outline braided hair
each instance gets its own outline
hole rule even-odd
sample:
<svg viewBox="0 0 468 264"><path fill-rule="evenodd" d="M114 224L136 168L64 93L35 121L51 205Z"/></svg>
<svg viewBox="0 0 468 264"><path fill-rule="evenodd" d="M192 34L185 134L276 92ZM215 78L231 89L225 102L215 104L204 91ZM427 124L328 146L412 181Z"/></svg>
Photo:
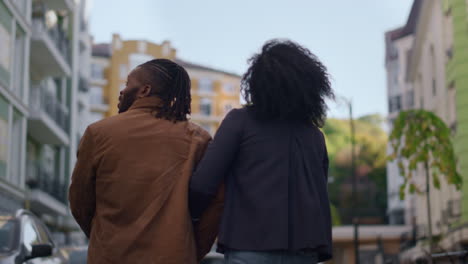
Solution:
<svg viewBox="0 0 468 264"><path fill-rule="evenodd" d="M156 117L169 120L174 122L187 120L187 116L191 113L191 83L189 75L183 67L172 61L167 59L155 59L139 65L139 68L143 70L146 77L146 81L152 86L151 95L160 97L163 102L157 109Z"/></svg>

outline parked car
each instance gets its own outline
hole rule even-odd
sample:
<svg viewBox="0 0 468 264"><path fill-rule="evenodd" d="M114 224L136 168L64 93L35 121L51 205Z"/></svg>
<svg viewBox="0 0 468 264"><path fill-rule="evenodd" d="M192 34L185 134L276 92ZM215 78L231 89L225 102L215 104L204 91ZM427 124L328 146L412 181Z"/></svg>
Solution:
<svg viewBox="0 0 468 264"><path fill-rule="evenodd" d="M31 212L24 210L20 210L14 215L0 215L0 264L59 264L63 263L60 259L49 231L45 225L35 216Z"/></svg>
<svg viewBox="0 0 468 264"><path fill-rule="evenodd" d="M67 248L62 248L60 251L62 255L63 257L64 255L64 263L71 264L86 264L87 262L87 247L65 247Z"/></svg>

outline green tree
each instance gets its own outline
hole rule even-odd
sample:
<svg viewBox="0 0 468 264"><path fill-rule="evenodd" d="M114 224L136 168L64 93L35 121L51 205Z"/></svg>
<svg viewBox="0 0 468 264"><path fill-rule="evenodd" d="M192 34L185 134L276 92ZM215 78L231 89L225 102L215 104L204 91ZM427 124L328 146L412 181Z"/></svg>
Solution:
<svg viewBox="0 0 468 264"><path fill-rule="evenodd" d="M361 188L358 191L358 206L363 212L363 217L377 217L384 222L387 205L386 159L387 133L382 129L383 119L380 115L368 115L355 120L356 142L356 174L359 180ZM351 224L352 197L351 196L351 178L350 174L351 166L351 146L350 127L349 120L345 119L335 119L331 118L326 121L323 131L326 136L330 162L330 174L331 181L329 185L329 194L331 202L335 207L341 224ZM365 215L369 213L374 215Z"/></svg>
<svg viewBox="0 0 468 264"><path fill-rule="evenodd" d="M417 187L413 180L413 173L416 169L418 164L423 164L425 170L426 184L426 195L430 252L431 254L433 248L432 225L430 201L430 181L432 171L432 183L436 189L440 189L440 177L443 176L449 184L453 185L460 189L462 182L462 176L457 172L456 165L456 160L452 144L450 138L450 130L447 126L438 116L431 112L423 110L411 110L401 112L394 122L394 126L389 139L391 143L393 153L389 157L390 160L397 160L398 166L404 178L404 182L400 188L400 196L402 200L408 190L411 193L422 193Z"/></svg>

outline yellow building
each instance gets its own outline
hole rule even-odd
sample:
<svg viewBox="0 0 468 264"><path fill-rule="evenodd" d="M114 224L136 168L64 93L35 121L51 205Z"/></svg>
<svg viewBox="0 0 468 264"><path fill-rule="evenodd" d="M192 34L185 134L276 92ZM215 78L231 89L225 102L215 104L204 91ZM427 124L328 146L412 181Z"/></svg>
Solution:
<svg viewBox="0 0 468 264"><path fill-rule="evenodd" d="M113 35L112 44L98 44L93 46L93 53L91 69L92 74L91 89L91 114L89 123L117 114L117 108L119 93L125 86L125 82L128 74L131 70L140 64L155 58L164 58L174 60L186 69L192 79L192 121L200 125L211 133L215 132L227 112L232 109L240 106L240 76L238 75L184 61L176 57L176 51L167 40L161 44L157 44L142 40L122 40L119 35Z"/></svg>

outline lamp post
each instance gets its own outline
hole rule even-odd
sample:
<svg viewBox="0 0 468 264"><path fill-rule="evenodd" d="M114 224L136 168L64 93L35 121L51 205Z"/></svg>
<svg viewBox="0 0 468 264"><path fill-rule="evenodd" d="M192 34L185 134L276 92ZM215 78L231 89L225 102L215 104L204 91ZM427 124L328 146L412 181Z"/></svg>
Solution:
<svg viewBox="0 0 468 264"><path fill-rule="evenodd" d="M359 220L357 210L358 203L357 198L357 187L356 168L355 137L355 125L353 115L353 108L352 101L344 97L339 97L340 100L345 103L348 108L349 114L350 125L351 145L351 172L350 170L352 181L352 197L353 203L352 214L353 229L354 233L353 238L354 252L355 260L355 264L359 264Z"/></svg>

